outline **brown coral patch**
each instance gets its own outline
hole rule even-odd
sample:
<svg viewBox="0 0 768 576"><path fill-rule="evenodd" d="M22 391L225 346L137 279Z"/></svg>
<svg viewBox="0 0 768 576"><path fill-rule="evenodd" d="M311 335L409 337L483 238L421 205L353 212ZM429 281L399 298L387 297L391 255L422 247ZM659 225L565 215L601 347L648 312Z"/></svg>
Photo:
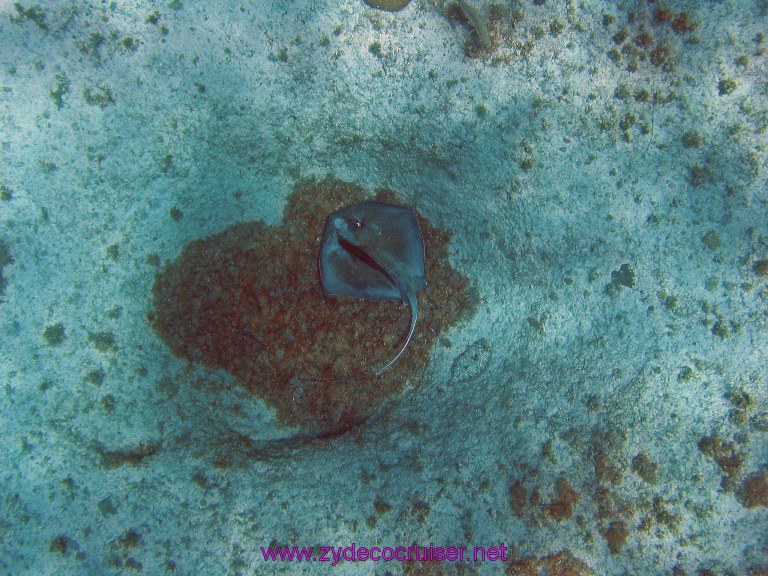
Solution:
<svg viewBox="0 0 768 576"><path fill-rule="evenodd" d="M610 525L603 531L603 535L612 554L619 554L624 547L629 534L626 525L623 521L618 520L610 523Z"/></svg>
<svg viewBox="0 0 768 576"><path fill-rule="evenodd" d="M678 34L683 34L695 31L697 27L695 23L693 23L690 15L686 12L682 12L674 21L672 25L673 30Z"/></svg>
<svg viewBox="0 0 768 576"><path fill-rule="evenodd" d="M756 472L747 477L743 483L741 488L738 493L738 498L741 503L748 508L753 508L760 506L768 508L768 470L761 472Z"/></svg>
<svg viewBox="0 0 768 576"><path fill-rule="evenodd" d="M556 486L556 494L550 503L543 505L543 509L555 520L559 522L572 517L574 505L580 500L579 494L575 491L564 477L560 477L557 481Z"/></svg>
<svg viewBox="0 0 768 576"><path fill-rule="evenodd" d="M420 222L425 239L427 289L419 295L419 317L414 339L393 368L376 378L326 382L304 378L327 379L348 378L370 373L388 362L398 349L410 321L409 308L396 302L374 303L360 300L325 297L320 287L317 255L326 217L330 212L369 197L364 189L329 177L321 181L307 180L298 183L290 194L281 225L272 227L260 222L239 223L220 233L188 244L177 258L165 266L154 282L154 327L176 355L209 366L223 368L237 378L248 391L263 398L284 423L323 433L341 432L366 419L382 401L415 381L426 364L428 352L438 336L472 312L477 299L466 278L449 266L448 257L449 232L440 230L420 215ZM396 201L390 191L377 191L376 200Z"/></svg>
<svg viewBox="0 0 768 576"><path fill-rule="evenodd" d="M570 551L566 550L559 553L539 558L534 557L517 559L511 561L508 565L505 574L508 576L538 576L545 573L549 576L586 576L593 575L594 571L586 564L571 554Z"/></svg>
<svg viewBox="0 0 768 576"><path fill-rule="evenodd" d="M715 461L722 472L729 478L738 475L744 463L744 456L738 445L734 442L730 441L725 441L713 436L704 437L699 441L698 446L701 453Z"/></svg>
<svg viewBox="0 0 768 576"><path fill-rule="evenodd" d="M653 18L654 25L658 25L670 22L673 17L672 11L667 8L660 6L654 10L654 20Z"/></svg>
<svg viewBox="0 0 768 576"><path fill-rule="evenodd" d="M525 512L527 504L527 492L523 484L520 480L516 480L511 485L509 489L509 498L511 507L515 516L522 517Z"/></svg>

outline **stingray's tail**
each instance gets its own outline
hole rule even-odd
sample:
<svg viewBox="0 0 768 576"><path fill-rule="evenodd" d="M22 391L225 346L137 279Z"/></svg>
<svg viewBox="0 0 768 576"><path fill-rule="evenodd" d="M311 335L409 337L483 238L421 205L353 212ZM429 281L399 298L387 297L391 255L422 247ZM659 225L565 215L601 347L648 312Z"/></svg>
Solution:
<svg viewBox="0 0 768 576"><path fill-rule="evenodd" d="M300 377L298 378L303 381L326 382L344 382L375 377L379 376L393 365L403 353L409 344L415 331L418 315L418 306L416 296L414 290L403 290L404 299L408 302L411 312L411 319L409 331L405 342L395 356L385 365L374 372L362 374L354 377L328 379Z"/></svg>
<svg viewBox="0 0 768 576"><path fill-rule="evenodd" d="M396 362L406 349L412 338L415 328L418 316L418 306L415 294L413 290L405 291L403 293L410 307L411 313L411 321L407 339L396 355L384 366L374 372L373 375L378 376L388 369Z"/></svg>

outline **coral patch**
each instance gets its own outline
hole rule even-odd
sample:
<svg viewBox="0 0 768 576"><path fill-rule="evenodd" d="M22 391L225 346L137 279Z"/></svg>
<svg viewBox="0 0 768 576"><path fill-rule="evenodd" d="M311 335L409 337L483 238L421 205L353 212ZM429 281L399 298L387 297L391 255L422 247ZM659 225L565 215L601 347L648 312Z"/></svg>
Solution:
<svg viewBox="0 0 768 576"><path fill-rule="evenodd" d="M365 420L381 402L409 384L415 384L433 343L444 331L469 315L477 299L466 278L452 268L448 261L449 232L439 230L420 216L426 249L426 290L419 295L419 320L412 343L392 369L375 378L354 379L386 363L396 351L409 326L409 307L396 302L374 302L325 296L321 290L317 262L319 243L327 215L340 207L365 199L368 195L362 188L330 178L301 181L290 194L281 225L273 228L259 222L238 223L221 233L189 243L175 260L166 265L154 282L154 327L176 355L209 366L223 368L239 380L245 388L275 408L281 422L323 434L342 432ZM391 191L378 191L375 200L396 201Z"/></svg>

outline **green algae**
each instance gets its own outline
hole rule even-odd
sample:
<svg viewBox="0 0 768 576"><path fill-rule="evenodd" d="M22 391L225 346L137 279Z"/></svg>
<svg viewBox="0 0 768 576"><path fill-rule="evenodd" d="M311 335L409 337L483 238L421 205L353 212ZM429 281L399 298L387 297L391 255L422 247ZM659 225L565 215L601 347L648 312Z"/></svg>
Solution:
<svg viewBox="0 0 768 576"><path fill-rule="evenodd" d="M114 334L107 331L102 331L98 332L89 332L87 338L89 342L97 351L104 352L115 351L117 348Z"/></svg>
<svg viewBox="0 0 768 576"><path fill-rule="evenodd" d="M5 267L13 262L13 258L7 245L4 241L0 240L0 296L4 295L6 285L6 281L3 274Z"/></svg>
<svg viewBox="0 0 768 576"><path fill-rule="evenodd" d="M66 337L65 333L65 329L62 322L47 326L43 331L42 336L48 346L57 346L63 343Z"/></svg>
<svg viewBox="0 0 768 576"><path fill-rule="evenodd" d="M381 10L393 12L399 11L405 8L410 2L410 0L363 0L366 4L374 8Z"/></svg>
<svg viewBox="0 0 768 576"><path fill-rule="evenodd" d="M114 98L110 87L105 84L101 84L99 85L85 88L83 92L83 96L86 103L93 106L97 106L103 109L114 103Z"/></svg>
<svg viewBox="0 0 768 576"><path fill-rule="evenodd" d="M36 4L28 8L17 2L13 4L18 14L17 18L11 17L12 21L16 22L24 20L33 22L42 30L47 32L49 28L46 22L46 17L45 13L40 6Z"/></svg>
<svg viewBox="0 0 768 576"><path fill-rule="evenodd" d="M56 83L54 87L49 93L57 108L61 109L63 105L63 98L69 91L70 86L67 77L63 74L56 74Z"/></svg>
<svg viewBox="0 0 768 576"><path fill-rule="evenodd" d="M486 24L485 19L477 8L471 4L466 0L457 0L457 3L467 18L474 29L483 47L487 49L491 47L491 40L489 31Z"/></svg>

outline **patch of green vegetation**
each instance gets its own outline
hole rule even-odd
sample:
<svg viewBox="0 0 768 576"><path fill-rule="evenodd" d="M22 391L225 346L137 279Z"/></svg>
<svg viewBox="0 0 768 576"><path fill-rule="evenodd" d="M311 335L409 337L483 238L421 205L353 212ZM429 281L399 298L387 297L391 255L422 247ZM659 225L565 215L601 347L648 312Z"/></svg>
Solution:
<svg viewBox="0 0 768 576"><path fill-rule="evenodd" d="M717 231L715 230L711 230L702 237L702 241L709 249L713 251L718 249L722 245L722 241Z"/></svg>
<svg viewBox="0 0 768 576"><path fill-rule="evenodd" d="M726 398L736 407L742 410L748 410L754 406L754 401L749 393L742 388L730 391L726 394Z"/></svg>
<svg viewBox="0 0 768 576"><path fill-rule="evenodd" d="M613 294L623 287L632 288L636 286L636 274L634 269L629 263L625 263L620 266L620 268L611 272L611 282L606 287L606 291Z"/></svg>
<svg viewBox="0 0 768 576"><path fill-rule="evenodd" d="M382 46L379 41L375 41L370 44L369 48L369 52L380 59L384 56Z"/></svg>
<svg viewBox="0 0 768 576"><path fill-rule="evenodd" d="M538 315L532 315L528 316L527 321L529 325L537 331L543 333L545 329L548 320L550 316L549 312L545 312Z"/></svg>
<svg viewBox="0 0 768 576"><path fill-rule="evenodd" d="M105 497L97 503L97 507L100 513L104 516L113 515L117 514L117 509L114 505L109 497Z"/></svg>
<svg viewBox="0 0 768 576"><path fill-rule="evenodd" d="M600 118L597 121L597 125L599 129L603 132L610 132L616 126L615 118L609 116L606 117Z"/></svg>
<svg viewBox="0 0 768 576"><path fill-rule="evenodd" d="M100 331L98 332L89 332L87 338L88 340L94 348L101 352L114 351L116 350L115 337L112 332L104 331Z"/></svg>
<svg viewBox="0 0 768 576"><path fill-rule="evenodd" d="M657 480L657 474L658 464L650 459L647 455L640 453L632 459L632 470L642 478L646 482L650 484L655 484Z"/></svg>
<svg viewBox="0 0 768 576"><path fill-rule="evenodd" d="M629 36L629 31L625 28L620 29L612 38L613 42L616 44L622 44Z"/></svg>
<svg viewBox="0 0 768 576"><path fill-rule="evenodd" d="M114 411L116 406L116 401L115 397L111 394L107 394L100 399L100 403L105 412L110 413Z"/></svg>
<svg viewBox="0 0 768 576"><path fill-rule="evenodd" d="M712 334L718 337L722 340L724 340L729 336L731 331L730 327L726 321L721 319L716 322L712 328Z"/></svg>
<svg viewBox="0 0 768 576"><path fill-rule="evenodd" d="M87 373L84 378L85 382L95 386L100 386L103 382L105 378L105 371L101 368L97 368Z"/></svg>
<svg viewBox="0 0 768 576"><path fill-rule="evenodd" d="M157 24L160 18L160 13L156 10L155 10L146 17L146 22L155 25Z"/></svg>
<svg viewBox="0 0 768 576"><path fill-rule="evenodd" d="M749 69L750 65L750 61L749 56L745 55L739 55L735 60L735 62L738 66Z"/></svg>
<svg viewBox="0 0 768 576"><path fill-rule="evenodd" d="M88 87L84 89L83 94L85 100L87 104L97 106L103 109L114 103L114 98L110 87L104 83L93 87Z"/></svg>
<svg viewBox="0 0 768 576"><path fill-rule="evenodd" d="M677 378L679 382L688 382L692 380L695 376L695 371L689 366L683 366L679 372Z"/></svg>
<svg viewBox="0 0 768 576"><path fill-rule="evenodd" d="M16 9L18 16L15 20L12 17L12 21L19 21L21 20L30 21L36 24L42 31L48 31L49 28L46 22L46 16L42 8L36 4L26 8L20 2L14 2L14 8Z"/></svg>
<svg viewBox="0 0 768 576"><path fill-rule="evenodd" d="M619 122L619 128L624 131L629 130L637 121L636 115L630 112L624 114Z"/></svg>
<svg viewBox="0 0 768 576"><path fill-rule="evenodd" d="M59 110L63 105L63 96L69 92L69 82L66 76L62 73L56 75L56 83L54 87L50 92L50 96Z"/></svg>
<svg viewBox="0 0 768 576"><path fill-rule="evenodd" d="M616 18L613 14L605 13L604 13L602 18L603 26L607 27L609 26L615 22Z"/></svg>
<svg viewBox="0 0 768 576"><path fill-rule="evenodd" d="M108 246L105 251L108 258L115 261L119 258L119 245L115 243Z"/></svg>
<svg viewBox="0 0 768 576"><path fill-rule="evenodd" d="M762 259L756 261L753 265L753 269L755 273L761 276L768 276L768 259Z"/></svg>
<svg viewBox="0 0 768 576"><path fill-rule="evenodd" d="M79 48L82 53L90 56L94 56L98 61L100 58L100 49L105 39L103 35L98 31L93 31L85 41L81 43Z"/></svg>
<svg viewBox="0 0 768 576"><path fill-rule="evenodd" d="M685 148L696 148L700 146L703 142L703 138L700 132L694 130L690 130L683 135L682 140L683 144Z"/></svg>
<svg viewBox="0 0 768 576"><path fill-rule="evenodd" d="M320 39L319 41L319 45L323 47L326 47L330 45L330 38L325 34L323 34Z"/></svg>
<svg viewBox="0 0 768 576"><path fill-rule="evenodd" d="M41 171L45 174L50 174L56 171L59 167L53 162L44 160L40 160L39 163Z"/></svg>
<svg viewBox="0 0 768 576"><path fill-rule="evenodd" d="M695 187L701 187L712 181L712 174L708 166L695 165L689 168L689 173L688 180L691 185Z"/></svg>
<svg viewBox="0 0 768 576"><path fill-rule="evenodd" d="M672 531L677 531L681 521L679 515L669 511L664 505L663 500L659 497L654 497L653 504L654 516L659 523L665 525Z"/></svg>
<svg viewBox="0 0 768 576"><path fill-rule="evenodd" d="M0 201L10 201L13 197L13 190L8 187L4 185L0 185Z"/></svg>
<svg viewBox="0 0 768 576"><path fill-rule="evenodd" d="M519 164L521 169L527 172L534 168L536 164L536 160L533 158L528 157L530 158L525 158L521 160Z"/></svg>
<svg viewBox="0 0 768 576"><path fill-rule="evenodd" d="M719 286L720 282L719 278L715 276L711 276L706 279L704 285L706 290L710 292L716 290Z"/></svg>
<svg viewBox="0 0 768 576"><path fill-rule="evenodd" d="M125 36L121 42L124 49L130 51L135 51L138 46L138 42L133 38L129 36Z"/></svg>
<svg viewBox="0 0 768 576"><path fill-rule="evenodd" d="M487 117L489 112L488 108L484 103L480 103L475 106L475 111L478 117L483 118Z"/></svg>
<svg viewBox="0 0 768 576"><path fill-rule="evenodd" d="M168 174L172 170L173 166L173 155L169 153L165 155L162 159L160 163L160 169L164 174Z"/></svg>
<svg viewBox="0 0 768 576"><path fill-rule="evenodd" d="M634 97L637 102L648 102L651 98L651 94L649 90L645 88L635 91Z"/></svg>
<svg viewBox="0 0 768 576"><path fill-rule="evenodd" d="M4 269L7 265L13 262L13 258L7 245L4 241L0 240L0 297L4 294L6 286L6 281L3 275Z"/></svg>
<svg viewBox="0 0 768 576"><path fill-rule="evenodd" d="M198 486L203 489L208 489L214 486L213 484L205 474L203 471L199 470L192 474L191 479Z"/></svg>
<svg viewBox="0 0 768 576"><path fill-rule="evenodd" d="M763 413L752 416L749 421L752 428L760 432L768 432L768 412L763 412Z"/></svg>
<svg viewBox="0 0 768 576"><path fill-rule="evenodd" d="M730 78L721 79L718 83L718 91L720 96L729 95L733 93L738 87L736 81Z"/></svg>
<svg viewBox="0 0 768 576"><path fill-rule="evenodd" d="M531 33L535 39L542 39L545 35L545 30L543 26L539 25L534 25L531 29Z"/></svg>
<svg viewBox="0 0 768 576"><path fill-rule="evenodd" d="M60 323L47 326L43 331L42 336L48 346L58 346L62 344L66 338L64 325Z"/></svg>
<svg viewBox="0 0 768 576"><path fill-rule="evenodd" d="M728 412L728 416L729 420L734 424L739 426L743 425L746 421L747 417L745 410L735 409Z"/></svg>
<svg viewBox="0 0 768 576"><path fill-rule="evenodd" d="M137 531L133 529L129 529L122 537L118 538L118 545L122 548L133 549L137 548L140 543L142 538L141 534Z"/></svg>
<svg viewBox="0 0 768 576"><path fill-rule="evenodd" d="M287 47L281 47L278 51L276 58L278 61L283 62L287 62L288 60L288 51Z"/></svg>
<svg viewBox="0 0 768 576"><path fill-rule="evenodd" d="M174 222L178 222L179 221L183 218L183 214L182 212L178 207L174 206L174 207L170 208L169 213L170 217Z"/></svg>
<svg viewBox="0 0 768 576"><path fill-rule="evenodd" d="M565 26L560 20L554 19L550 24L550 34L555 37L559 36L560 33L564 30Z"/></svg>
<svg viewBox="0 0 768 576"><path fill-rule="evenodd" d="M668 295L663 298L663 303L666 309L672 311L677 308L679 304L679 300L677 296L673 295Z"/></svg>
<svg viewBox="0 0 768 576"><path fill-rule="evenodd" d="M160 265L160 259L159 255L155 253L151 253L146 256L145 261L150 265L155 267Z"/></svg>
<svg viewBox="0 0 768 576"><path fill-rule="evenodd" d="M631 91L628 85L622 83L618 85L614 91L614 97L621 100L625 100L629 99L632 95Z"/></svg>
<svg viewBox="0 0 768 576"><path fill-rule="evenodd" d="M172 10L177 11L181 10L183 7L182 2L179 0L170 0L167 5L168 8Z"/></svg>
<svg viewBox="0 0 768 576"><path fill-rule="evenodd" d="M535 48L535 44L533 40L528 40L518 45L521 57L525 60L528 60L531 56Z"/></svg>
<svg viewBox="0 0 768 576"><path fill-rule="evenodd" d="M68 550L70 546L70 539L65 535L59 535L54 538L51 542L49 546L49 551L54 553L65 554Z"/></svg>

